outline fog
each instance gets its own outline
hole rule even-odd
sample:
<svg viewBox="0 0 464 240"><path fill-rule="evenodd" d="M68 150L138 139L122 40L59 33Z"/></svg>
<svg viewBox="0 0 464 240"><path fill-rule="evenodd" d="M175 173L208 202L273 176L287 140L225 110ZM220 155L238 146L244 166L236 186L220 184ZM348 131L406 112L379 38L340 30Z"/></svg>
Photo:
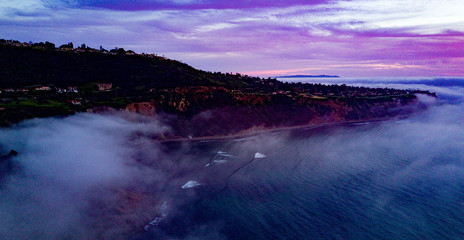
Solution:
<svg viewBox="0 0 464 240"><path fill-rule="evenodd" d="M420 96L419 100L429 105L427 110L404 119L394 119L382 122L268 133L247 138L223 141L187 142L164 144L154 141L153 136L171 131L161 120L124 113L91 114L83 113L68 117L30 120L0 131L0 154L5 155L12 148L19 154L11 159L18 165L18 170L4 175L0 187L0 239L237 239L247 234L252 237L297 239L302 236L317 237L317 232L323 230L326 238L354 239L361 236L372 238L438 238L437 230L451 239L462 234L464 209L460 200L464 194L464 105L460 102L437 101L431 97ZM203 199L212 205L204 211L217 211L212 219L205 219L208 214L192 208ZM295 221L299 221L305 228L279 232L280 224L295 225ZM340 215L351 225L345 231L336 228ZM291 219L280 216L278 223L270 223L274 216L282 211L293 214ZM245 200L222 202L222 196L241 195ZM460 99L461 87L441 87L442 92L452 91ZM276 195L289 195L285 202L274 201ZM256 225L240 232L247 221ZM235 218L238 225L227 225ZM333 211L328 213L322 210L329 207ZM249 209L262 209L270 214ZM316 205L324 198L323 205ZM453 226L442 222L453 222Z"/></svg>
<svg viewBox="0 0 464 240"><path fill-rule="evenodd" d="M359 86L378 88L392 88L408 90L427 90L436 93L440 100L444 102L449 102L458 103L463 101L464 93L464 78L284 78L279 80L287 82L319 83L327 85L336 84L346 84L352 86Z"/></svg>
<svg viewBox="0 0 464 240"><path fill-rule="evenodd" d="M136 119L129 119L127 115L101 115L80 114L62 119L40 119L27 121L13 128L7 129L2 129L0 136L1 147L5 150L13 149L20 153L14 159L20 166L20 172L7 177L6 181L1 188L0 220L1 224L0 239L43 239L64 238L71 236L76 239L84 237L91 237L94 232L85 225L89 214L85 213L93 202L104 201L110 201L114 194L110 190L120 188L127 188L143 170L134 164L134 145L140 143L128 140L135 133L141 131L145 134L153 134L168 130L155 121Z"/></svg>

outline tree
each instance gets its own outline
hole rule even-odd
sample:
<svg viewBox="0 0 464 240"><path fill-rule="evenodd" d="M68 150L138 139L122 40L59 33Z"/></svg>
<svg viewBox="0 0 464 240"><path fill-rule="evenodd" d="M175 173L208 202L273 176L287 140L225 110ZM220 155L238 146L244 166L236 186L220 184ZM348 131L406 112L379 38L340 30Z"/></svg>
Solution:
<svg viewBox="0 0 464 240"><path fill-rule="evenodd" d="M125 48L121 48L117 49L117 54L119 55L123 55L127 52L123 49Z"/></svg>
<svg viewBox="0 0 464 240"><path fill-rule="evenodd" d="M45 41L45 48L49 49L53 49L51 50L55 49L55 44L53 43L51 43L47 41L46 43Z"/></svg>

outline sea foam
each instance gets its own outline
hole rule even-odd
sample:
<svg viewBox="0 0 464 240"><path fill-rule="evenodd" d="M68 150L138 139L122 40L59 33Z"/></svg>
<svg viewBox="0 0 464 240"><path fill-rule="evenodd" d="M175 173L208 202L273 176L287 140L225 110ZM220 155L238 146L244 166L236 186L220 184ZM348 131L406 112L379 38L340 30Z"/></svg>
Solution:
<svg viewBox="0 0 464 240"><path fill-rule="evenodd" d="M159 214L162 216L155 217L155 219L148 223L144 228L145 231L147 231L152 227L157 226L167 215L167 208L168 206L166 201L164 201L162 205Z"/></svg>
<svg viewBox="0 0 464 240"><path fill-rule="evenodd" d="M196 181L191 180L189 181L181 187L183 189L192 188L202 185Z"/></svg>

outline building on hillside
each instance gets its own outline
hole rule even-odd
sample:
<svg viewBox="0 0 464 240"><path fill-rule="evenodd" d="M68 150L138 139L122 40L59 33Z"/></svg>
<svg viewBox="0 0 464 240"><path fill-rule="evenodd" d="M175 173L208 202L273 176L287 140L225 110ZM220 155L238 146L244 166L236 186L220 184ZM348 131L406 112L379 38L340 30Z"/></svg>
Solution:
<svg viewBox="0 0 464 240"><path fill-rule="evenodd" d="M111 89L112 87L112 83L97 83L98 89L100 91L106 91Z"/></svg>
<svg viewBox="0 0 464 240"><path fill-rule="evenodd" d="M28 47L31 45L28 43L24 42L14 41L12 45L14 46L21 47Z"/></svg>
<svg viewBox="0 0 464 240"><path fill-rule="evenodd" d="M67 51L72 51L74 49L73 44L72 42L68 42L67 44L64 44L59 47L60 50Z"/></svg>
<svg viewBox="0 0 464 240"><path fill-rule="evenodd" d="M13 47L14 46L18 46L16 47L22 46L21 42L15 40L15 41L12 42Z"/></svg>
<svg viewBox="0 0 464 240"><path fill-rule="evenodd" d="M30 90L26 89L3 89L4 92L27 92Z"/></svg>
<svg viewBox="0 0 464 240"><path fill-rule="evenodd" d="M52 89L50 87L46 86L39 86L41 87L36 87L35 90L38 91L49 91Z"/></svg>
<svg viewBox="0 0 464 240"><path fill-rule="evenodd" d="M78 92L78 87L76 86L68 86L67 88L67 92L79 93Z"/></svg>

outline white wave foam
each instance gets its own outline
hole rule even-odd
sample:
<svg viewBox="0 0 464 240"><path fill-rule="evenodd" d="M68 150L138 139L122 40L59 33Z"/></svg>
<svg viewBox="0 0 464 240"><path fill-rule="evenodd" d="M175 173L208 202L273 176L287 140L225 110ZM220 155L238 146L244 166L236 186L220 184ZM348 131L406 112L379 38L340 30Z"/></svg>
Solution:
<svg viewBox="0 0 464 240"><path fill-rule="evenodd" d="M156 217L144 227L144 230L147 231L152 227L157 226L167 215L167 209L168 205L166 201L164 201L162 205L159 213L161 216Z"/></svg>
<svg viewBox="0 0 464 240"><path fill-rule="evenodd" d="M222 164L228 162L227 160L214 160L213 162L215 163Z"/></svg>
<svg viewBox="0 0 464 240"><path fill-rule="evenodd" d="M265 158L266 156L264 154L257 152L256 151L254 158Z"/></svg>
<svg viewBox="0 0 464 240"><path fill-rule="evenodd" d="M371 124L371 122L360 122L358 123L353 123L351 124L352 126L365 125Z"/></svg>
<svg viewBox="0 0 464 240"><path fill-rule="evenodd" d="M191 180L189 181L181 187L183 189L192 188L202 185L196 181Z"/></svg>
<svg viewBox="0 0 464 240"><path fill-rule="evenodd" d="M230 154L223 153L219 153L216 155L220 156L225 157L235 158L235 156Z"/></svg>
<svg viewBox="0 0 464 240"><path fill-rule="evenodd" d="M166 201L164 201L161 207L160 212L163 218L167 216L167 209L168 205Z"/></svg>
<svg viewBox="0 0 464 240"><path fill-rule="evenodd" d="M247 137L235 139L232 141L244 141L249 140L257 137L255 136L250 136L252 137Z"/></svg>
<svg viewBox="0 0 464 240"><path fill-rule="evenodd" d="M408 121L406 120L400 120L393 122L399 124L404 123L408 123Z"/></svg>
<svg viewBox="0 0 464 240"><path fill-rule="evenodd" d="M310 130L315 129L320 127L318 126L313 126L311 127L307 127L303 129L305 130Z"/></svg>

